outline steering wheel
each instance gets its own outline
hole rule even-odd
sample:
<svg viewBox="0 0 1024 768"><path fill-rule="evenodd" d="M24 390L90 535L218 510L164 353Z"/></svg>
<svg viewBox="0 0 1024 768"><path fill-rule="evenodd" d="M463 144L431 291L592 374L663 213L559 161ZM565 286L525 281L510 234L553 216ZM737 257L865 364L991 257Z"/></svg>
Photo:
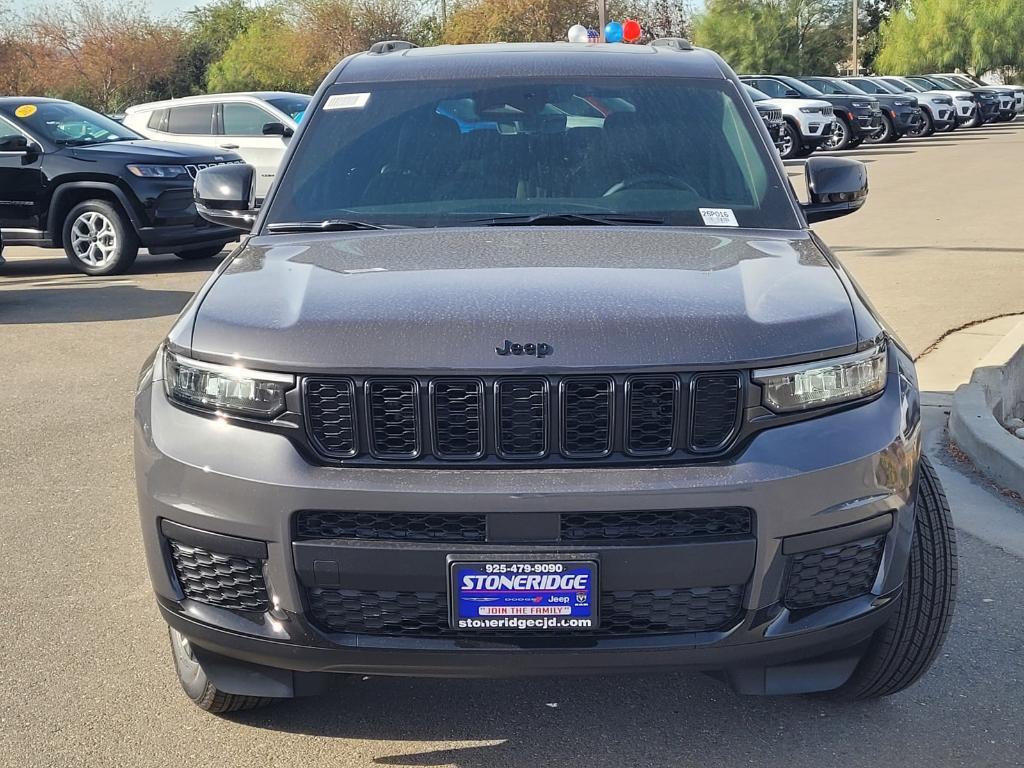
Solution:
<svg viewBox="0 0 1024 768"><path fill-rule="evenodd" d="M648 173L633 176L615 184L604 193L602 197L607 197L626 190L636 188L664 188L677 189L692 192L695 196L699 196L697 190L681 178L663 173Z"/></svg>

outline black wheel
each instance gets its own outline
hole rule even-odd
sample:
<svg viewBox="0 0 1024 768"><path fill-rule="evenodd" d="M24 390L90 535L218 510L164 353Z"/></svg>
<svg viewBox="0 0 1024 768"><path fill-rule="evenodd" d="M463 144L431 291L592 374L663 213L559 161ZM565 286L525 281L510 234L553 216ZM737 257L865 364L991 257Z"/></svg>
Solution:
<svg viewBox="0 0 1024 768"><path fill-rule="evenodd" d="M922 109L922 121L918 125L916 129L912 129L908 134L912 137L918 138L932 136L935 132L935 125L930 113L926 109Z"/></svg>
<svg viewBox="0 0 1024 768"><path fill-rule="evenodd" d="M927 458L922 456L914 535L902 594L896 614L876 632L865 655L850 680L842 687L830 695L841 699L860 700L887 696L903 690L917 681L929 668L940 650L949 628L954 610L958 572L955 531L946 498L938 477Z"/></svg>
<svg viewBox="0 0 1024 768"><path fill-rule="evenodd" d="M836 117L833 126L832 132L821 148L828 151L836 151L850 148L852 140L852 130L844 118Z"/></svg>
<svg viewBox="0 0 1024 768"><path fill-rule="evenodd" d="M887 115L883 114L881 117L881 130L877 131L866 138L867 143L872 144L882 144L892 142L896 140L896 132L891 118Z"/></svg>
<svg viewBox="0 0 1024 768"><path fill-rule="evenodd" d="M218 714L255 709L274 702L274 698L237 695L224 692L219 689L209 680L188 641L182 634L173 628L169 628L170 643L176 672L183 690L196 705L207 712Z"/></svg>
<svg viewBox="0 0 1024 768"><path fill-rule="evenodd" d="M815 151L816 147L809 145L802 145L796 153L796 158L804 158L809 156Z"/></svg>
<svg viewBox="0 0 1024 768"><path fill-rule="evenodd" d="M786 160L798 157L802 147L800 132L796 127L787 121L783 123L779 152L782 159Z"/></svg>
<svg viewBox="0 0 1024 768"><path fill-rule="evenodd" d="M211 258L221 253L224 248L223 244L214 246L207 246L199 248L174 252L174 255L183 260L197 260Z"/></svg>
<svg viewBox="0 0 1024 768"><path fill-rule="evenodd" d="M95 199L85 201L73 207L64 220L62 231L62 240L65 253L70 263L79 271L89 275L106 275L123 273L135 262L139 248L139 241L131 222L118 206L105 200Z"/></svg>
<svg viewBox="0 0 1024 768"><path fill-rule="evenodd" d="M969 128L977 128L983 126L985 122L979 107L975 112L971 120L965 123L964 127Z"/></svg>

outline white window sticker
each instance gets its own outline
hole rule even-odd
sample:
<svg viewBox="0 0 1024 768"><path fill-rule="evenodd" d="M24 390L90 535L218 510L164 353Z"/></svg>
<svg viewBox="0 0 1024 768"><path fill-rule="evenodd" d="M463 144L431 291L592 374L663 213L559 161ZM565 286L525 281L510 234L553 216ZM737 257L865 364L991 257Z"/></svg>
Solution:
<svg viewBox="0 0 1024 768"><path fill-rule="evenodd" d="M705 225L709 226L732 227L738 227L738 223L732 209L712 208L698 208Z"/></svg>
<svg viewBox="0 0 1024 768"><path fill-rule="evenodd" d="M328 97L323 107L324 110L359 109L364 108L370 97L371 93L352 93L350 94L338 94Z"/></svg>

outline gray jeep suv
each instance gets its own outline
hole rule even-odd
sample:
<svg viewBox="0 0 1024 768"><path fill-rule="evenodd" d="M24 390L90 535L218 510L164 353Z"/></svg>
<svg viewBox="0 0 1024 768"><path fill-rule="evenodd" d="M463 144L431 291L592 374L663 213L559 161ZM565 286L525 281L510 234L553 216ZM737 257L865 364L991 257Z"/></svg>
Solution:
<svg viewBox="0 0 1024 768"><path fill-rule="evenodd" d="M202 708L219 713L319 691L332 673L449 676L544 675L685 667L713 673L745 694L831 692L846 699L888 695L913 683L934 660L950 621L956 577L954 533L940 485L921 451L919 395L912 360L808 224L857 210L868 192L863 165L827 156L806 163L808 200L799 203L764 125L736 76L717 55L672 38L649 45L512 44L427 48L392 42L343 60L319 88L262 209L254 210L252 168L232 165L202 170L194 185L198 208L211 221L252 230L189 303L142 373L136 401L135 449L142 530L151 576L183 689Z"/></svg>

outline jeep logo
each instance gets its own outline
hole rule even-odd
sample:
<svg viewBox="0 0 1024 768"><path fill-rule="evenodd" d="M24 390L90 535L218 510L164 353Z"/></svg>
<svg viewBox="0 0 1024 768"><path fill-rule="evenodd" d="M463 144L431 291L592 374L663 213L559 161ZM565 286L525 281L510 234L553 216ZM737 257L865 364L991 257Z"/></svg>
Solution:
<svg viewBox="0 0 1024 768"><path fill-rule="evenodd" d="M526 355L542 358L553 353L553 347L546 343L514 343L508 340L504 340L504 346L495 347L496 353L501 356L513 355L517 356Z"/></svg>

